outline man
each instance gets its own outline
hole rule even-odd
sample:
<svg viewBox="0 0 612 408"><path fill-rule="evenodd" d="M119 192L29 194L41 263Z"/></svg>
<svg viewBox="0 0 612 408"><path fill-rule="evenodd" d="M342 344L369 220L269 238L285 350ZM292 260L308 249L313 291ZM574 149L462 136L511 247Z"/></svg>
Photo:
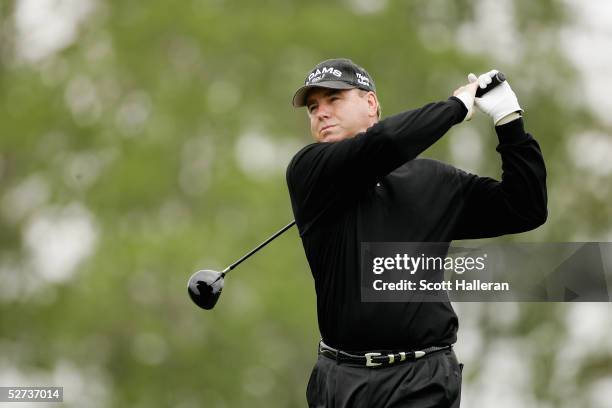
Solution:
<svg viewBox="0 0 612 408"><path fill-rule="evenodd" d="M322 336L317 363L313 369L307 389L308 405L314 407L459 407L462 370L451 347L457 340L458 319L449 302L360 302L360 243L365 242L449 242L455 239L491 237L530 230L544 223L547 217L546 170L538 143L524 129L518 99L506 81L480 98L475 98L477 86L486 87L496 70L477 77L470 73L469 84L456 90L448 100L430 104L380 120L380 108L373 79L365 70L346 58L322 61L308 75L304 85L295 94L292 105L307 107L312 136L316 142L301 149L288 166L287 179L294 215L315 282L319 328ZM471 118L474 104L493 118L499 142L497 149L502 159L502 182L470 174L440 162L416 157L439 139L454 125Z"/></svg>

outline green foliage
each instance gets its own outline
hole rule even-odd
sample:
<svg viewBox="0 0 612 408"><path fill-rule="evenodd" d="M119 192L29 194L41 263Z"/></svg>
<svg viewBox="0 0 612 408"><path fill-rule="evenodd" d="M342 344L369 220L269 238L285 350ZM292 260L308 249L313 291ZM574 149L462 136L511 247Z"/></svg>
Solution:
<svg viewBox="0 0 612 408"><path fill-rule="evenodd" d="M610 229L610 190L594 191L601 178L573 165L566 144L577 132L606 129L588 109L567 103L567 94L578 87L577 74L556 42L546 42L569 21L561 1L514 1L518 56L509 62L491 48L475 46L485 38L470 38L471 46L460 46L461 31L478 20L478 10L468 1L381 2L381 10L362 11L377 3L360 1L322 2L196 0L188 3L95 1L93 10L77 24L75 41L40 59L23 59L23 40L14 18L16 4L0 4L0 263L0 371L20 372L18 380L65 385L67 406L168 406L179 407L304 406L304 391L319 339L312 279L295 227L227 277L226 292L213 312L202 312L189 303L186 280L196 269L222 269L293 218L283 172L293 153L311 141L303 111L293 111L289 100L309 69L323 58L350 57L373 74L385 115L448 97L472 72L481 72L494 66L505 71L525 108L527 126L541 144L549 168L550 220L543 228L508 240L544 240L602 239ZM476 310L484 351L496 338L518 336L536 348L532 369L538 379L530 391L536 400L560 403L551 373L558 369L553 362L566 331L562 305L519 305L520 313L512 327L499 330L484 306ZM95 235L91 249L63 278L54 278L44 266L33 261L39 249L64 236L58 223L74 211ZM500 174L494 133L487 118L477 117L468 125L477 132L485 154L476 171L495 177ZM451 140L463 137L455 128L426 155L454 163ZM585 361L584 383L610 374L609 357ZM474 361L466 376L466 387L478 383L480 361ZM549 336L559 341L544 345L534 333L545 320ZM80 236L52 252L57 255L86 239ZM52 224L44 242L36 241L46 221ZM82 378L79 386L68 373Z"/></svg>

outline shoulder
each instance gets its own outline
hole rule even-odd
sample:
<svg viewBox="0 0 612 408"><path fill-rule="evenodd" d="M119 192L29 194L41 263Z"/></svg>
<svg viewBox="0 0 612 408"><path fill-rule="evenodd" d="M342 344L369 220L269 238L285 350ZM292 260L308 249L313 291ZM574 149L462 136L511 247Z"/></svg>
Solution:
<svg viewBox="0 0 612 408"><path fill-rule="evenodd" d="M316 143L312 143L301 148L298 152L294 154L289 163L287 167L287 171L288 173L293 169L295 168L297 164L301 162L308 153L310 151L311 151L316 148Z"/></svg>
<svg viewBox="0 0 612 408"><path fill-rule="evenodd" d="M312 143L305 146L298 151L292 158L289 163L287 167L287 172L288 174L293 171L305 164L309 163L313 160L327 148L331 144L327 143Z"/></svg>
<svg viewBox="0 0 612 408"><path fill-rule="evenodd" d="M303 147L296 153L295 154L290 161L288 167L291 167L295 165L295 163L299 162L302 158L314 149L316 149L318 145L321 145L318 143L312 143Z"/></svg>
<svg viewBox="0 0 612 408"><path fill-rule="evenodd" d="M311 160L313 153L316 155L316 153L320 148L321 143L312 143L305 146L298 151L291 159L287 166L286 173L286 178L288 182L297 174L302 173L304 168Z"/></svg>

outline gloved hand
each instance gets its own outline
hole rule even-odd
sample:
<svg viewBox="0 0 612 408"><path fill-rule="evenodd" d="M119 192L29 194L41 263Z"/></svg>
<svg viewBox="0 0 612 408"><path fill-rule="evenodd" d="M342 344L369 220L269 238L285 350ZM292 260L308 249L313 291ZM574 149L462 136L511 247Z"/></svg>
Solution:
<svg viewBox="0 0 612 408"><path fill-rule="evenodd" d="M511 88L507 81L505 81L481 97L475 98L475 104L480 110L491 117L496 125L505 117L515 112L521 112L523 111L518 102L517 96ZM471 83L477 82L480 88L485 88L488 84L492 82L492 78L497 74L498 70L492 70L477 77L472 72L468 76L468 81Z"/></svg>

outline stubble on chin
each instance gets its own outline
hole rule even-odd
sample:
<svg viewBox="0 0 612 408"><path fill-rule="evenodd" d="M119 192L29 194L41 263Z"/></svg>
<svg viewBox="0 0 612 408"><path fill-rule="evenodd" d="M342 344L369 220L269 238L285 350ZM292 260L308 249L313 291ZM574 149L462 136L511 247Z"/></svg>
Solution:
<svg viewBox="0 0 612 408"><path fill-rule="evenodd" d="M343 140L347 138L347 136L343 134L343 133L336 130L337 131L323 132L323 135L320 135L319 140L320 142L324 142L328 143L333 142L337 142Z"/></svg>
<svg viewBox="0 0 612 408"><path fill-rule="evenodd" d="M332 134L326 136L319 140L322 142L328 143L341 141L342 140L345 138L340 135Z"/></svg>

